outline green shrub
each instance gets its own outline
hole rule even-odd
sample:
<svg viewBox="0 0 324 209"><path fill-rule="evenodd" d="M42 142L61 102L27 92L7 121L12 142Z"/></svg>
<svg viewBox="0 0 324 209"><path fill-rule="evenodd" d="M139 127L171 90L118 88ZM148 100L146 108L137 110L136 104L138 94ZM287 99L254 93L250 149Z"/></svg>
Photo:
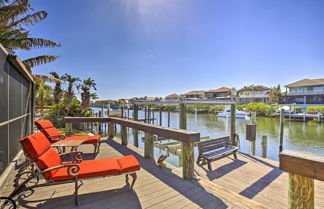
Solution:
<svg viewBox="0 0 324 209"><path fill-rule="evenodd" d="M308 106L306 110L308 111L317 112L322 112L320 113L324 114L324 106Z"/></svg>

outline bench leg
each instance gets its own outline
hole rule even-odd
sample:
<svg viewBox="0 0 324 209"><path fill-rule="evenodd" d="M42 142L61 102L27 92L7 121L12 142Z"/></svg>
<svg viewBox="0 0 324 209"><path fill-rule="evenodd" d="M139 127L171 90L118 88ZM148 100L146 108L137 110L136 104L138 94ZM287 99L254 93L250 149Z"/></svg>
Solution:
<svg viewBox="0 0 324 209"><path fill-rule="evenodd" d="M233 154L235 159L237 160L238 158L237 157L237 153L235 151Z"/></svg>
<svg viewBox="0 0 324 209"><path fill-rule="evenodd" d="M212 169L211 164L211 160L208 160L208 168L211 172Z"/></svg>
<svg viewBox="0 0 324 209"><path fill-rule="evenodd" d="M202 159L198 156L196 163L198 166L199 164L201 160Z"/></svg>

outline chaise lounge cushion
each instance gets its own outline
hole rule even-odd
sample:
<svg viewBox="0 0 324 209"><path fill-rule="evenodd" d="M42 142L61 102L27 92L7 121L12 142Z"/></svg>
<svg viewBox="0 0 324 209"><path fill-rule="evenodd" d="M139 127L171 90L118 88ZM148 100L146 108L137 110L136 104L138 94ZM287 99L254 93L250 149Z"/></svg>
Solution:
<svg viewBox="0 0 324 209"><path fill-rule="evenodd" d="M120 158L114 159L105 159L87 160L83 161L78 164L80 166L80 170L78 173L78 178L81 179L94 177L112 175L116 175L124 173L133 172L140 170L140 165L137 159L134 156L130 155L128 156L124 156ZM70 180L74 177L69 176L67 172L67 168L61 168L52 176L52 180L57 181Z"/></svg>
<svg viewBox="0 0 324 209"><path fill-rule="evenodd" d="M20 142L25 151L29 156L32 160L34 160L38 158L49 149L51 145L50 144L45 135L41 132L38 132L31 135L24 137Z"/></svg>
<svg viewBox="0 0 324 209"><path fill-rule="evenodd" d="M134 172L140 170L140 165L137 159L133 155L129 155L119 158L118 160L121 170L122 173Z"/></svg>
<svg viewBox="0 0 324 209"><path fill-rule="evenodd" d="M55 127L50 120L43 120L41 121L36 121L35 124L38 128L40 130L46 135L53 144L55 142L61 139L59 137L58 135L60 135L60 133ZM84 140L84 143L96 143L101 140L99 135L94 135L96 136L65 136L65 140ZM50 137L52 136L56 136L58 137Z"/></svg>
<svg viewBox="0 0 324 209"><path fill-rule="evenodd" d="M50 148L50 149L40 156L36 162L37 166L42 170L60 165L62 165L62 161L60 157L57 153L53 148ZM44 174L44 176L47 180L52 179L53 175L59 171L57 170L53 170Z"/></svg>

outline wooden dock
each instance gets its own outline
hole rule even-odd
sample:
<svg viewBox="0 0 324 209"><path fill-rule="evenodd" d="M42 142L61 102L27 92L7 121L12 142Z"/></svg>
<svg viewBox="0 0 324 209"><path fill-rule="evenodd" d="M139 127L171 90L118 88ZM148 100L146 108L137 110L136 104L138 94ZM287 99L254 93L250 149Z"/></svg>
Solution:
<svg viewBox="0 0 324 209"><path fill-rule="evenodd" d="M228 189L248 198L260 203L270 208L277 209L281 209L288 208L288 174L282 171L278 168L279 162L268 159L248 155L240 153L238 156L238 160L234 160L232 156L215 161L212 164L213 171L209 171L206 164L204 167L195 166L196 172L203 178L207 179L218 185ZM318 181L315 180L315 208L324 208L324 182Z"/></svg>
<svg viewBox="0 0 324 209"><path fill-rule="evenodd" d="M184 180L181 176L182 174L181 169L176 168L169 165L168 168L159 168L152 159L145 159L143 156L143 151L131 145L123 146L119 138L115 137L110 139L104 138L102 142L100 153L97 155L92 154L93 148L91 145L84 145L80 146L79 150L89 154L85 154L85 159L121 157L119 156L134 154L141 163L142 168L138 175L138 179L132 191L127 188L123 188L125 185L125 176L118 176L85 180L79 190L80 204L79 209L90 208L94 209L98 208L130 208L134 209L139 208L218 208L256 208L263 209L268 208L256 202L240 195L230 190L210 182L203 178L199 180ZM25 192L26 197L18 198L19 202L19 208L61 208L65 209L70 208L75 208L72 194L74 190L74 183L38 188L31 193ZM0 195L4 196L12 191L12 178L4 191Z"/></svg>

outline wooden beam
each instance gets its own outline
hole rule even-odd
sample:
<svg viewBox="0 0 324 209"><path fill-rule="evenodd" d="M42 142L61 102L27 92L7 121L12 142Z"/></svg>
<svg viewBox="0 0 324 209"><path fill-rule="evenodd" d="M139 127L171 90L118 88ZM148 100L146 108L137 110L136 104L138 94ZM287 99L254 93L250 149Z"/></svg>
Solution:
<svg viewBox="0 0 324 209"><path fill-rule="evenodd" d="M127 126L127 127L136 129L142 131L172 139L179 140L177 141L189 143L192 142L199 142L200 140L200 133L198 132L192 132L180 129L163 127L151 124L147 124L136 121L118 118L112 117L101 118L95 117L65 117L65 122L103 122L105 123L110 122L118 124L122 126Z"/></svg>
<svg viewBox="0 0 324 209"><path fill-rule="evenodd" d="M319 180L324 181L324 157L323 155L307 153L298 151L286 150L284 150L284 151L280 153L280 169L287 172L292 173L311 178Z"/></svg>

